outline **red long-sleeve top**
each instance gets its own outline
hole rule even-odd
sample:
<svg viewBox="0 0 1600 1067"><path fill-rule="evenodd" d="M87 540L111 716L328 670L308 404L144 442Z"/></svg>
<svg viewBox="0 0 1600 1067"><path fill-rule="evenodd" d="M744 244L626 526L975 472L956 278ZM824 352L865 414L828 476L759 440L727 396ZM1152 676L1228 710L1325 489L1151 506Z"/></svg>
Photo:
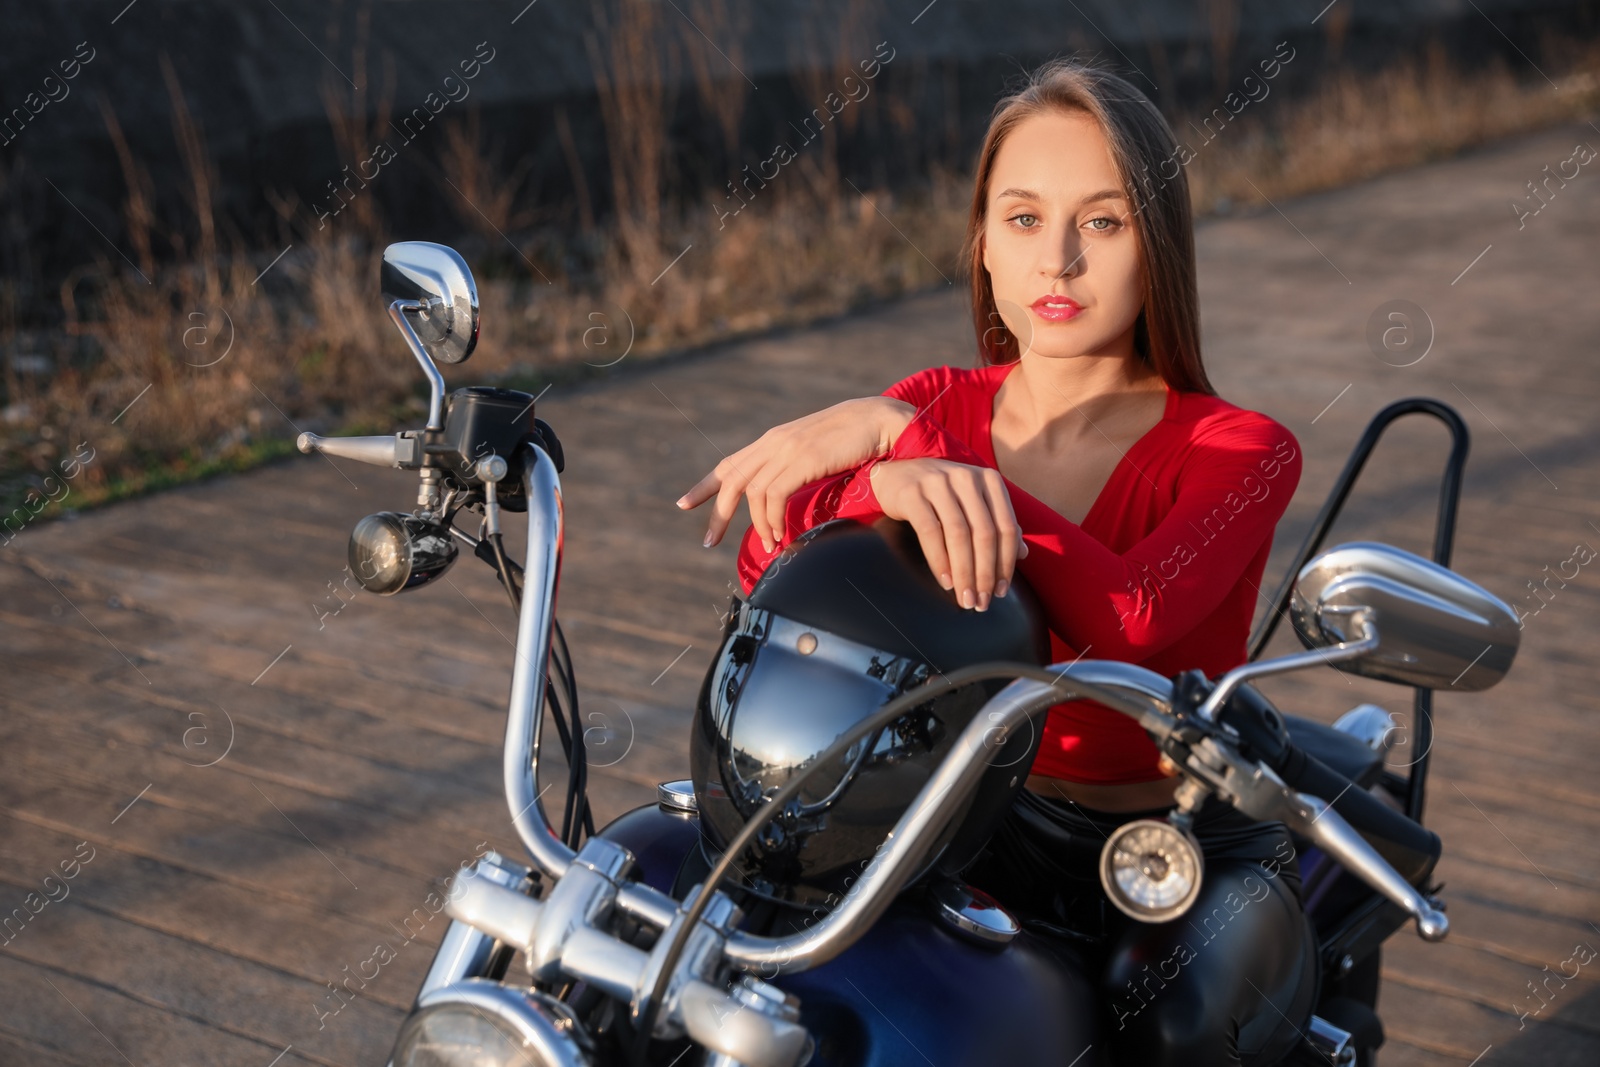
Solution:
<svg viewBox="0 0 1600 1067"><path fill-rule="evenodd" d="M1163 419L1128 449L1080 524L1070 521L1007 479L1005 485L1030 552L1016 565L1043 604L1051 635L1052 659L1058 663L1084 658L1130 661L1167 676L1196 667L1212 677L1246 661L1250 623L1275 528L1299 482L1302 459L1296 438L1274 419L1206 394L1174 391L1169 385ZM883 391L920 409L885 456L803 488L788 500L784 535L772 553L765 552L753 528L745 531L736 568L746 596L777 552L804 531L834 517L872 522L883 514L867 477L874 462L931 456L998 470L990 436L995 393L1015 363L974 368L931 367ZM1134 720L1092 701L1078 700L1052 706L1031 773L1098 785L1159 780L1158 750Z"/></svg>

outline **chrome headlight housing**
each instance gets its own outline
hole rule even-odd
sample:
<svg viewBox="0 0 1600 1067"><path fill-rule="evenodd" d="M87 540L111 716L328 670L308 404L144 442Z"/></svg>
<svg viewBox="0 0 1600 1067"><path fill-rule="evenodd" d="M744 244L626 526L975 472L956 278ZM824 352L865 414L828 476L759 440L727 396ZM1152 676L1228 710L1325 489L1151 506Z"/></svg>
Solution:
<svg viewBox="0 0 1600 1067"><path fill-rule="evenodd" d="M567 1004L535 991L514 989L486 979L472 978L422 994L413 1013L402 1024L390 1062L392 1067L590 1067L593 1042Z"/></svg>
<svg viewBox="0 0 1600 1067"><path fill-rule="evenodd" d="M456 546L443 522L395 512L380 512L364 517L352 532L348 547L349 568L359 584L370 593L387 596L425 584L444 573L457 558Z"/></svg>
<svg viewBox="0 0 1600 1067"><path fill-rule="evenodd" d="M1149 923L1168 922L1185 914L1198 896L1203 881L1203 855L1195 837L1164 821L1142 818L1125 823L1111 834L1102 851L1100 866L1101 883L1113 905L1132 918Z"/></svg>

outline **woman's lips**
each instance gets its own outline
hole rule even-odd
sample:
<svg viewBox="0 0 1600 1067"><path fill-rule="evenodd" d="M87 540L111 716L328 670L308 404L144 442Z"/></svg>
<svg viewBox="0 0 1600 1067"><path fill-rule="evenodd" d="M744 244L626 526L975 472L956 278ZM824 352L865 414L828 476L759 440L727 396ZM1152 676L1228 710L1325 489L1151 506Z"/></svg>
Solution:
<svg viewBox="0 0 1600 1067"><path fill-rule="evenodd" d="M1048 322L1064 322L1072 319L1081 313L1082 307L1070 298L1047 295L1036 300L1030 307L1038 317Z"/></svg>

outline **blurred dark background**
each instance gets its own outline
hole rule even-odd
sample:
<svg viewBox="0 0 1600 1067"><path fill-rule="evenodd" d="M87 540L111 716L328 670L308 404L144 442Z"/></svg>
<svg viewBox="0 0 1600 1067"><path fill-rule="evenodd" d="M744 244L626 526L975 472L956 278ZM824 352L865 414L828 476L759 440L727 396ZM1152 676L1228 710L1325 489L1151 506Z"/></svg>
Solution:
<svg viewBox="0 0 1600 1067"><path fill-rule="evenodd" d="M459 247L481 280L486 318L479 373L527 386L594 368L813 320L899 294L956 282L970 163L996 99L1041 59L1070 54L1115 69L1152 98L1199 157L1185 169L1199 215L1252 210L1268 198L1334 187L1582 114L1598 97L1600 2L1522 0L1274 3L1209 0L1061 4L1048 0L838 0L744 3L733 0L300 0L51 2L7 3L0 102L0 505L28 499L85 425L107 423L137 394L145 427L133 434L119 421L76 502L86 504L283 453L295 425L328 429L382 422L418 401L410 370L381 354L386 328L372 294L376 257L391 239L433 239Z"/></svg>
<svg viewBox="0 0 1600 1067"><path fill-rule="evenodd" d="M861 187L915 188L933 167L965 168L1001 86L1045 57L1069 52L1104 59L1170 112L1206 109L1286 41L1296 55L1270 89L1291 97L1315 89L1333 67L1370 74L1439 44L1464 69L1500 61L1537 80L1522 58L1549 52L1551 41L1592 37L1600 18L1595 0L1487 0L1467 6L1424 0L1353 1L1302 3L1177 0L1123 3L811 0L807 2L704 0L590 4L564 0L236 0L109 0L103 3L47 1L6 4L6 56L0 75L4 128L2 265L12 302L32 301L109 242L125 249L130 235L124 208L131 180L144 183L150 216L176 229L193 213L188 125L205 152L218 228L244 239L309 222L345 166L385 139L398 149L406 140L388 121L405 118L482 46L493 56L372 186L373 209L414 237L456 241L482 224L448 187L476 162L504 200L491 220L518 236L546 226L572 239L583 222L607 218L617 205L610 167L645 165L620 132L610 132L598 83L649 97L630 118L653 120L662 141L656 179L665 202L703 199L757 160L883 41L895 57L834 131L837 170ZM23 104L83 41L93 56L62 96L34 115Z"/></svg>

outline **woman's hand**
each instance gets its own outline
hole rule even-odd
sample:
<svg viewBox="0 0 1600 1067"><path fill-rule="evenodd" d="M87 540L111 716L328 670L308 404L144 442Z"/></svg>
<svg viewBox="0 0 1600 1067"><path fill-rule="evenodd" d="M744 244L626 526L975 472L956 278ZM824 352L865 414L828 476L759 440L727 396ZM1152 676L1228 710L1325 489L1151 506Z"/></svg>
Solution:
<svg viewBox="0 0 1600 1067"><path fill-rule="evenodd" d="M887 451L916 414L914 405L885 396L851 399L769 430L756 441L724 459L676 503L686 511L716 496L704 544L708 547L720 541L734 515L741 495L747 496L752 523L765 549L771 553L784 532L785 507L792 493L815 480L852 470Z"/></svg>
<svg viewBox="0 0 1600 1067"><path fill-rule="evenodd" d="M996 470L935 458L884 461L876 465L868 475L879 504L887 517L908 521L915 529L929 567L945 589L955 589L962 607L986 611L992 596L1003 596L1010 584L1015 562L1028 554L1002 476Z"/></svg>

